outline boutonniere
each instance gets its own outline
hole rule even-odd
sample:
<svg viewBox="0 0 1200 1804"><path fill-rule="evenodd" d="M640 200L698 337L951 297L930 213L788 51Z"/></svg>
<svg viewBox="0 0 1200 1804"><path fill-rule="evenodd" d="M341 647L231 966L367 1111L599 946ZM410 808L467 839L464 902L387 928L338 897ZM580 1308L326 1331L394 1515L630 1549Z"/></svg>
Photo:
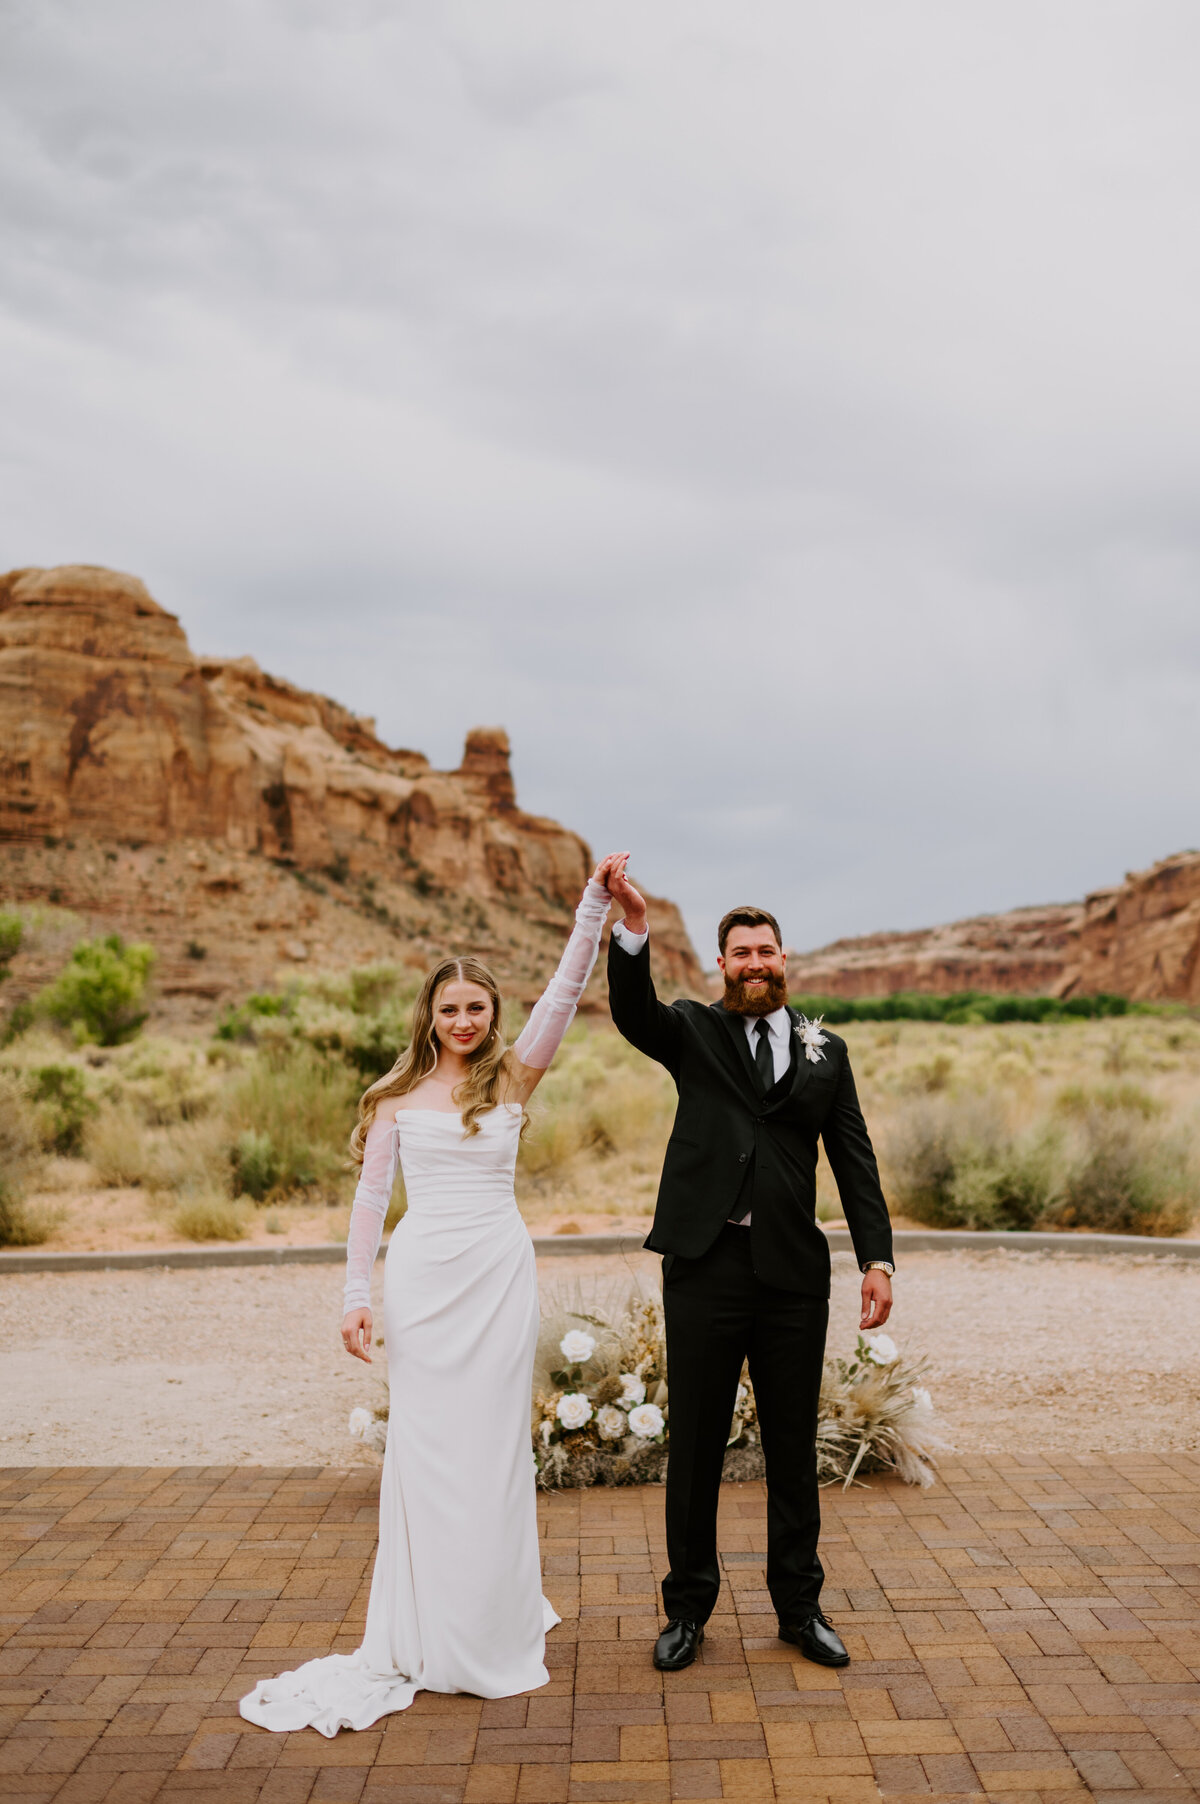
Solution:
<svg viewBox="0 0 1200 1804"><path fill-rule="evenodd" d="M806 1058L813 1063L823 1060L825 1055L821 1049L827 1042L827 1037L821 1031L822 1017L811 1020L801 1014L799 1023L794 1026L794 1030L804 1048Z"/></svg>

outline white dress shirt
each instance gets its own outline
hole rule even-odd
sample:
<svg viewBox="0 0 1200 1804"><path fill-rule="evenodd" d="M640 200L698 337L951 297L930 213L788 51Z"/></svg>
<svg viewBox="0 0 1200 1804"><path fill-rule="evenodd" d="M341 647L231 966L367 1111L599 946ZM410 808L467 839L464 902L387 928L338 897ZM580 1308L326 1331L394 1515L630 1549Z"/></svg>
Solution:
<svg viewBox="0 0 1200 1804"><path fill-rule="evenodd" d="M781 1007L765 1017L743 1016L743 1024L752 1059L757 1049L759 1020L765 1021L769 1030L775 1082L788 1072L791 1060L791 1036L793 1024L786 1008ZM622 949L631 955L636 955L648 939L648 929L639 934L634 934L621 922L616 922L612 931ZM749 1212L738 1225L750 1226Z"/></svg>

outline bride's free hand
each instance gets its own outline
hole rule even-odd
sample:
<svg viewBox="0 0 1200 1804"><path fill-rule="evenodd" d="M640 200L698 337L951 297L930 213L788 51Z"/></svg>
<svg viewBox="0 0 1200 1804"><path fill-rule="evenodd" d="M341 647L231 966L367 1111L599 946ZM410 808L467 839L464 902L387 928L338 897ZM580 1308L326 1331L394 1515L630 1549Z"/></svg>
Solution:
<svg viewBox="0 0 1200 1804"><path fill-rule="evenodd" d="M373 1320L371 1311L363 1307L349 1311L345 1316L341 1328L341 1335L345 1350L353 1356L372 1364L370 1352Z"/></svg>

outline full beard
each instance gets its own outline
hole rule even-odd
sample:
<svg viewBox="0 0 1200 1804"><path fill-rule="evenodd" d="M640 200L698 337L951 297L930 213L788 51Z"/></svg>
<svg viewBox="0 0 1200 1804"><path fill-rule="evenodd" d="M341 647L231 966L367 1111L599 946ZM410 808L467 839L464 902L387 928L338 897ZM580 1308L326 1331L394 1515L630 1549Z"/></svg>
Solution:
<svg viewBox="0 0 1200 1804"><path fill-rule="evenodd" d="M726 977L723 1005L727 1011L750 1017L762 1017L770 1014L787 1004L788 993L786 977L778 973L768 973L765 978L750 982L745 978L732 980Z"/></svg>

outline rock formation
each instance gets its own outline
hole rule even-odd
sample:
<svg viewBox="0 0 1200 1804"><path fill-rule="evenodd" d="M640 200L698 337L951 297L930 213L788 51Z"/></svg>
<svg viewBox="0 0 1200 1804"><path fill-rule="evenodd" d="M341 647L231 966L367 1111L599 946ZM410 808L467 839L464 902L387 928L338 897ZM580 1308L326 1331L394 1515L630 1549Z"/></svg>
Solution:
<svg viewBox="0 0 1200 1804"><path fill-rule="evenodd" d="M914 932L882 933L837 941L819 950L789 957L789 975L796 991L856 998L913 990L944 995L971 988L995 993L1069 995L1108 992L1139 1000L1172 1000L1200 1006L1200 852L1186 852L1164 859L1145 871L1128 874L1123 884L1092 893L1081 902L1020 909Z"/></svg>
<svg viewBox="0 0 1200 1804"><path fill-rule="evenodd" d="M435 772L421 753L384 745L371 720L262 671L251 658L209 659L194 656L177 619L154 601L138 579L99 568L75 566L0 575L0 848L8 893L27 897L52 887L64 903L102 917L115 907L132 930L151 903L143 877L165 863L208 920L223 895L230 934L243 931L235 899L278 882L280 869L301 879L335 901L352 896L376 929L415 936L418 952L465 937L464 904L475 907L468 922L510 972L541 975L568 922L592 859L577 833L517 808L506 733L497 727L472 730L457 771ZM674 989L702 990L702 972L675 905L655 900L651 910L660 976ZM335 957L338 934L332 922L322 937ZM258 882L252 861L276 867ZM174 856L186 844L193 859Z"/></svg>

